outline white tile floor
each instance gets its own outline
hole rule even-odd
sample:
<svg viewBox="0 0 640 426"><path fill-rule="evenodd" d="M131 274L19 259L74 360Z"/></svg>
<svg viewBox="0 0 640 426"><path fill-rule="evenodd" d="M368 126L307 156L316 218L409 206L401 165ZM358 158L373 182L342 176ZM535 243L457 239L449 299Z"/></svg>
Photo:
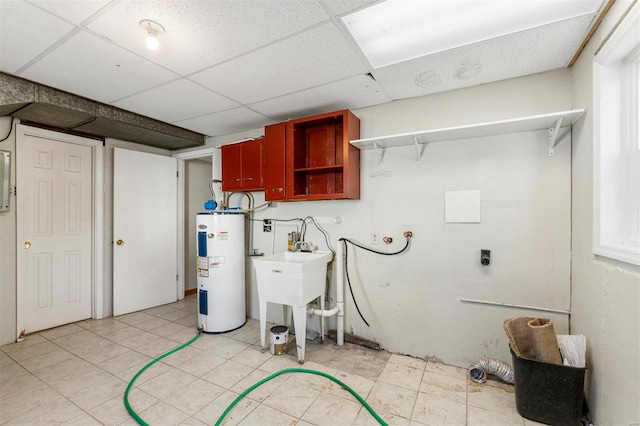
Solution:
<svg viewBox="0 0 640 426"><path fill-rule="evenodd" d="M0 347L0 424L33 425L57 424L80 425L105 425L136 424L125 409L123 395L128 383L136 372L155 357L191 339L195 335L196 315L196 296L189 296L182 301L136 313L100 320L87 320L30 335L22 342ZM325 372L339 379L360 394L387 423L401 425L534 425L517 414L512 386L490 381L481 385L470 382L464 369L348 344L339 348L327 339L323 345L308 341L305 368ZM230 403L249 386L283 368L298 367L294 347L287 355L275 356L261 349L258 321L250 320L241 329L223 335L204 335L190 346L165 358L148 369L137 380L129 398L132 406L146 422L152 425L197 425L214 424ZM372 425L377 423L371 415L352 395L331 380L316 375L297 373L281 375L254 390L229 413L223 424L258 425Z"/></svg>

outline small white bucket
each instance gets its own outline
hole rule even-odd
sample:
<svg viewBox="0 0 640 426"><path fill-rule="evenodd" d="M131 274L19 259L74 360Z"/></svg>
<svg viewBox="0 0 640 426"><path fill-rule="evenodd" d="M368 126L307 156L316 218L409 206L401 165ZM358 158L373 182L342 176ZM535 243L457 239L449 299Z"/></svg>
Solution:
<svg viewBox="0 0 640 426"><path fill-rule="evenodd" d="M272 355L279 355L286 354L287 350L288 338L289 329L285 326L275 326L270 329L270 344L269 348Z"/></svg>

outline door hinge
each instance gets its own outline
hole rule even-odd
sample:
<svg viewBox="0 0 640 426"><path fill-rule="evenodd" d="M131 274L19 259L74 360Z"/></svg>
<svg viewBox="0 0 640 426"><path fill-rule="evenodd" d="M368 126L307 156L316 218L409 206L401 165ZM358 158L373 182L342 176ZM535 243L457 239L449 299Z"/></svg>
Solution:
<svg viewBox="0 0 640 426"><path fill-rule="evenodd" d="M176 281L180 280L179 279L179 274L176 274Z"/></svg>
<svg viewBox="0 0 640 426"><path fill-rule="evenodd" d="M179 171L176 172L176 176L178 179L179 175Z"/></svg>

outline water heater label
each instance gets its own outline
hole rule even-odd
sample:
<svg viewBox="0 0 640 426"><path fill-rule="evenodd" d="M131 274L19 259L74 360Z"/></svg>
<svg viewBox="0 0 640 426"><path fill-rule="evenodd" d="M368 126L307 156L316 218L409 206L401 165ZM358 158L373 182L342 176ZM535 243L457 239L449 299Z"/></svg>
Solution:
<svg viewBox="0 0 640 426"><path fill-rule="evenodd" d="M206 278L209 277L209 265L208 258L206 257L198 257L197 260L197 276L204 277Z"/></svg>
<svg viewBox="0 0 640 426"><path fill-rule="evenodd" d="M219 267L220 264L224 264L225 262L225 257L223 256L212 256L214 257L209 257L209 267L211 268L215 268Z"/></svg>
<svg viewBox="0 0 640 426"><path fill-rule="evenodd" d="M218 239L221 240L228 240L228 232L224 231L218 233Z"/></svg>

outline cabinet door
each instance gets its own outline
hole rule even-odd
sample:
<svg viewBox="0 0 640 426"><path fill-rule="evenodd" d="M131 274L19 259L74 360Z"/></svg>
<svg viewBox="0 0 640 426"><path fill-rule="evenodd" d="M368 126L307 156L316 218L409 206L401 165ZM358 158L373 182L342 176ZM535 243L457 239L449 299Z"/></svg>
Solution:
<svg viewBox="0 0 640 426"><path fill-rule="evenodd" d="M222 190L224 191L241 190L242 184L242 163L241 144L234 144L230 145L221 146L222 168Z"/></svg>
<svg viewBox="0 0 640 426"><path fill-rule="evenodd" d="M262 175L262 139L258 139L241 143L241 149L242 189L246 191L256 190L260 190L263 188Z"/></svg>
<svg viewBox="0 0 640 426"><path fill-rule="evenodd" d="M264 183L265 191L265 200L271 201L286 200L285 181L286 176L285 171L285 122L265 127L263 166Z"/></svg>

